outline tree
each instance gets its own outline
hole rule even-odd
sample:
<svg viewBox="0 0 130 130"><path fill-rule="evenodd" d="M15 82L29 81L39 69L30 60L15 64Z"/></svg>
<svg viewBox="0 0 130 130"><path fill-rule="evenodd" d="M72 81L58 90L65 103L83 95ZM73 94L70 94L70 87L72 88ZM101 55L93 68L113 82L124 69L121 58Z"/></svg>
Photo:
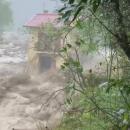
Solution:
<svg viewBox="0 0 130 130"><path fill-rule="evenodd" d="M39 39L37 44L36 45L36 49L39 51L46 51L57 52L59 50L60 46L60 41L62 30L62 28L55 27L53 24L49 23L47 24L46 24L39 29L38 34L38 39Z"/></svg>
<svg viewBox="0 0 130 130"><path fill-rule="evenodd" d="M63 128L70 130L80 130L84 129L89 130L103 130L107 129L112 130L129 130L130 126L130 102L129 104L130 96L130 82L129 78L130 72L129 66L130 62L130 21L130 2L127 0L62 0L64 3L64 7L59 11L62 15L62 19L69 25L70 29L67 34L79 27L78 36L81 36L79 40L75 42L76 46L72 44L68 44L67 38L65 42L64 47L61 51L64 62L62 66L62 70L69 73L66 88L67 97L66 101L72 108L71 112L72 116L69 114L63 123ZM80 53L79 47L86 42L85 46L92 43L101 45L102 43L106 44L105 47L110 50L109 57L105 51L106 59L105 63L100 62L97 70L102 66L104 69L103 64L105 67L104 74L100 73L100 71L96 71L96 73L91 69L88 71L85 70L81 64L79 55ZM81 94L79 101L74 99L73 96L76 91ZM90 33L90 39L91 40L87 41L89 35ZM95 40L94 40L97 36L99 41ZM91 23L89 27L88 26L89 22ZM91 124L88 127L88 122ZM71 56L72 52L74 56ZM85 23L83 26L83 21ZM76 35L75 39L78 37Z"/></svg>
<svg viewBox="0 0 130 130"><path fill-rule="evenodd" d="M130 29L129 31L130 25L129 23L130 19L130 11L129 6L130 8L130 4L129 0L61 0L65 3L64 6L59 12L62 13L62 18L66 21L70 21L72 22L77 20L78 19L82 19L84 15L85 12L87 12L87 17L89 13L90 14L89 17L94 16L98 21L113 37L116 40L116 44L121 48L129 59L130 59L130 44L129 35ZM102 20L97 16L100 16L100 14L102 14L104 18ZM110 23L111 21L111 26L107 26L109 21ZM107 18L108 17L110 18Z"/></svg>
<svg viewBox="0 0 130 130"><path fill-rule="evenodd" d="M4 29L8 26L13 22L12 15L12 11L10 6L10 2L6 0L0 0L0 31L4 31L2 30Z"/></svg>

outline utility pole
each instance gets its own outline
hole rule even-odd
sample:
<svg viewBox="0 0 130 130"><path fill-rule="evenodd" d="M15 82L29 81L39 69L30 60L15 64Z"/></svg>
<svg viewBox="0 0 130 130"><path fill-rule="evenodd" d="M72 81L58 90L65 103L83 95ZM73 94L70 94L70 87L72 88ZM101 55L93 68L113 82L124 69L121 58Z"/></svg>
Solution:
<svg viewBox="0 0 130 130"><path fill-rule="evenodd" d="M43 7L42 12L44 12L42 13L47 12L46 9L46 2L43 0L42 9Z"/></svg>

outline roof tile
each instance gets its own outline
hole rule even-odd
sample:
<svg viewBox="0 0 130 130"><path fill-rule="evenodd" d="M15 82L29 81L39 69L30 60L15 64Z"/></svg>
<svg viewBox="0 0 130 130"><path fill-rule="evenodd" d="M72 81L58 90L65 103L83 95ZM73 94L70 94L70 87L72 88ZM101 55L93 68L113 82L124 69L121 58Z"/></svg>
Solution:
<svg viewBox="0 0 130 130"><path fill-rule="evenodd" d="M42 14L37 14L30 20L26 23L25 24L24 26L27 27L39 27L47 23L55 23L57 18L58 18L58 15L54 13L40 13Z"/></svg>

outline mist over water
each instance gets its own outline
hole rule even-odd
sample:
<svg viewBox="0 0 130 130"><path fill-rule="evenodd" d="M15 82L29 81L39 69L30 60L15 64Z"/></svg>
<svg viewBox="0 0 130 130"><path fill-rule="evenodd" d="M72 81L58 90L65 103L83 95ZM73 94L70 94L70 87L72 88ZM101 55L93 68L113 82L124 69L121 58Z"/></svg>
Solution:
<svg viewBox="0 0 130 130"><path fill-rule="evenodd" d="M39 1L31 0L10 0L13 16L13 26L11 31L6 31L1 35L0 40L0 130L13 130L13 128L17 130L36 130L39 125L45 128L48 124L50 128L54 127L59 124L62 114L63 110L60 109L63 107L59 106L63 103L64 95L65 94L61 93L57 96L50 102L46 103L46 102L52 94L55 91L63 87L62 83L57 80L62 76L58 76L56 72L46 74L47 76L44 75L40 76L29 73L28 69L29 69L27 56L28 52L28 45L30 44L29 37L28 33L23 26L25 23L38 13L42 13L43 11L47 10L52 13L60 4L55 1L47 0L37 0ZM45 105L42 111L41 108L42 104L46 104ZM51 78L55 76L55 79Z"/></svg>
<svg viewBox="0 0 130 130"><path fill-rule="evenodd" d="M47 73L43 75L37 75L31 74L28 72L27 55L27 49L28 41L27 39L28 35L18 32L4 32L0 46L0 130L13 130L13 128L16 130L37 130L38 125L43 126L41 127L45 128L47 124L50 128L54 127L58 125L61 119L64 108L61 105L64 99L64 94L63 92L54 97L52 101L48 100L53 93L63 87L63 79L61 79L62 76L58 74L55 72L51 73ZM60 79L60 83L58 80ZM41 105L44 104L44 106Z"/></svg>

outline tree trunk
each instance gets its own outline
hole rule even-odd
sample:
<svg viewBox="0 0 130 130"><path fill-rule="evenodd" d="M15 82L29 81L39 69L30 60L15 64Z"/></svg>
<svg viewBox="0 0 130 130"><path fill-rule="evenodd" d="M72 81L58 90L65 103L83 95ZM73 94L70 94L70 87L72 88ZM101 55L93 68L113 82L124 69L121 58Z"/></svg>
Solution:
<svg viewBox="0 0 130 130"><path fill-rule="evenodd" d="M117 37L117 41L119 45L123 50L126 55L129 59L130 61L130 43L128 39L127 30L126 32L125 26L123 20L123 16L120 9L120 4L119 0L114 0L115 7L114 10L117 16L117 23L118 25L117 26L119 29L117 33L116 32Z"/></svg>

